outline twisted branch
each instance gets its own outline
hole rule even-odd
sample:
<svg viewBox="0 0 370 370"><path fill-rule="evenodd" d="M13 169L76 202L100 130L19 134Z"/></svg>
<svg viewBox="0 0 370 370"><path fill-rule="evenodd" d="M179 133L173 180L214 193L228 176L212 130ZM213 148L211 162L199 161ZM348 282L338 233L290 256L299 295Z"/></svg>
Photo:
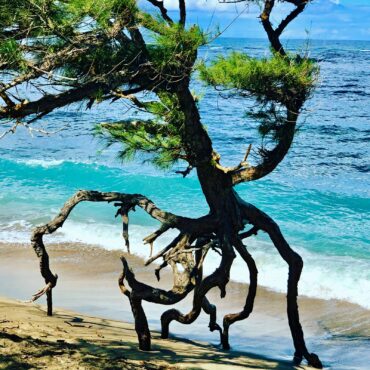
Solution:
<svg viewBox="0 0 370 370"><path fill-rule="evenodd" d="M322 368L322 364L317 355L313 353L308 352L305 342L302 327L300 323L297 299L298 293L298 284L303 266L303 260L289 245L282 234L278 226L273 219L253 205L246 202L238 197L239 203L244 217L257 228L267 233L281 256L285 260L289 267L287 298L287 306L288 320L295 348L294 363L299 364L302 360L304 356L310 365L317 368Z"/></svg>
<svg viewBox="0 0 370 370"><path fill-rule="evenodd" d="M254 300L256 295L257 287L257 277L258 271L255 262L253 258L248 252L246 248L238 237L234 242L234 246L242 258L246 263L248 267L249 271L249 286L248 293L245 304L243 310L238 313L230 314L224 316L223 321L223 330L221 340L222 345L224 349L230 349L229 340L229 329L232 324L238 321L248 318L253 310Z"/></svg>
<svg viewBox="0 0 370 370"><path fill-rule="evenodd" d="M57 282L57 276L51 272L49 264L49 256L46 250L43 240L44 235L53 234L57 229L61 228L75 206L81 202L85 201L96 202L120 202L115 206L119 206L119 213L123 210L127 213L136 206L140 207L152 217L161 222L172 227L176 227L184 233L198 235L204 227L207 229L213 224L209 217L205 217L197 220L178 216L161 210L150 200L144 196L139 194L126 194L114 192L101 192L80 190L66 202L58 215L53 220L46 224L35 228L31 237L31 243L34 250L40 261L40 272L46 283L46 287L35 293L30 301L35 301L45 294L48 296L48 315L52 315L52 302L51 293ZM126 236L128 242L128 231ZM153 236L150 240L154 241Z"/></svg>
<svg viewBox="0 0 370 370"><path fill-rule="evenodd" d="M219 267L210 275L205 278L199 283L196 286L194 291L193 304L191 311L186 314L182 314L178 309L171 309L163 313L161 317L162 332L161 337L164 338L168 338L169 332L169 326L172 321L177 321L183 324L192 324L198 317L203 307L207 313L207 303L204 299L209 290L217 286L221 292L221 298L224 298L226 294L226 286L229 280L231 266L235 257L235 255L228 237L223 234L222 241L222 258Z"/></svg>

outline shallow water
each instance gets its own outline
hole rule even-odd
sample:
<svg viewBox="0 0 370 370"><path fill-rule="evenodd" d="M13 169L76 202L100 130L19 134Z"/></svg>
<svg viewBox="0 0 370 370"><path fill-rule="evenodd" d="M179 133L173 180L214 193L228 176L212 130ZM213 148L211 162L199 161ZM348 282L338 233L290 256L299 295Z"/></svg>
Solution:
<svg viewBox="0 0 370 370"><path fill-rule="evenodd" d="M242 197L261 208L276 220L290 243L304 258L305 265L300 285L300 293L312 297L327 299L336 298L370 308L370 145L370 68L370 42L312 41L310 47L311 56L319 60L321 71L318 87L302 115L299 133L290 154L273 174L258 182L240 185L237 189ZM79 189L143 193L167 210L189 216L200 216L208 211L195 175L182 179L172 171L167 173L159 172L138 159L133 163L121 165L115 158L116 147L107 149L91 135L94 123L119 120L127 109L124 103L111 104L104 103L87 112L83 107L73 106L56 111L41 123L51 130L70 124L68 129L49 137L33 137L20 128L16 135L8 135L0 141L0 240L7 242L28 242L31 228L52 218L66 199ZM238 99L223 99L219 94L195 81L193 88L203 98L200 103L202 118L225 165L239 163L247 146L251 143L256 147L259 142L254 123L244 117L244 113L254 102ZM108 205L83 205L79 206L60 232L52 239L58 241L77 241L99 245L108 249L122 248L119 220L114 220L114 210ZM287 268L266 238L260 237L248 243L259 267L260 284L275 291L282 292L286 289ZM219 53L242 50L259 57L268 53L267 44L261 40L235 39L220 39L213 45L203 49L201 55L209 60ZM131 232L134 252L147 255L147 249L140 240L154 229L156 223L139 210L132 218ZM232 272L232 278L242 280L245 275L243 264L237 263ZM304 42L290 41L287 45L292 49L305 49ZM206 266L210 272L218 262L215 255ZM156 245L157 249L170 238L167 234ZM332 351L341 351L341 340L330 336L330 340L338 340L338 347ZM369 344L361 339L353 348ZM126 115L135 117L135 112L131 110ZM320 345L325 345L327 338L323 338ZM354 350L347 357L356 356ZM242 339L237 345L243 347Z"/></svg>

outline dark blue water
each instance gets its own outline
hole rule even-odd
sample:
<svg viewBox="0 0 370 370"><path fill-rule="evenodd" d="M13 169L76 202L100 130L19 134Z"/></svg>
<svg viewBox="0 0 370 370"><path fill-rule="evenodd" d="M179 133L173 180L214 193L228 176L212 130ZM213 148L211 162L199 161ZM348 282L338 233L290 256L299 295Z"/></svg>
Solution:
<svg viewBox="0 0 370 370"><path fill-rule="evenodd" d="M300 128L291 152L276 171L263 180L238 186L237 190L244 199L255 204L269 214L278 222L291 245L303 255L305 266L300 287L301 294L327 299L336 298L349 301L370 308L370 146L370 42L312 41L308 47L305 42L291 41L286 44L293 50L303 50L319 61L321 72L313 97L306 105L300 121ZM110 104L105 102L88 111L81 105L74 105L54 112L35 127L45 127L50 131L66 128L52 136L43 136L34 131L34 136L21 126L15 135L9 135L0 140L0 238L4 241L28 241L30 228L53 217L66 199L79 189L92 189L104 191L139 192L148 196L163 208L182 215L199 216L208 211L197 180L194 176L184 179L173 171L161 172L144 163L145 158L137 158L133 163L123 164L115 158L117 147L106 148L91 135L94 124L139 115L124 102ZM254 122L247 119L243 113L254 104L253 100L233 98L225 99L217 92L195 81L192 88L202 99L200 103L202 118L225 165L238 164L250 143L256 148L260 142ZM78 207L72 217L54 239L61 241L81 241L111 249L122 247L119 221L114 219L114 210L108 205L84 205ZM259 266L261 284L274 290L286 291L286 267L267 239L260 237L250 242L250 248ZM233 39L221 39L201 50L200 57L210 60L220 53L226 54L233 50L243 51L255 56L268 55L268 46L263 40ZM133 218L132 233L134 251L140 254L144 251L141 240L156 224L143 213L138 212ZM234 279L240 276L240 265L234 272ZM216 262L209 261L208 270L212 269ZM155 246L159 249L169 236Z"/></svg>

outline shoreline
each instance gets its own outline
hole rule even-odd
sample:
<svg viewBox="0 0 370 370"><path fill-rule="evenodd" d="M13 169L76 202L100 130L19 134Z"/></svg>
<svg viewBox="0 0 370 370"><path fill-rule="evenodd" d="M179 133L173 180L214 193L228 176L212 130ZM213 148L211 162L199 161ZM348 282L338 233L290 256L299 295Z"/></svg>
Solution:
<svg viewBox="0 0 370 370"><path fill-rule="evenodd" d="M118 250L111 251L98 247L73 243L47 245L52 271L59 274L58 283L53 296L57 310L71 310L77 312L79 316L84 315L133 323L132 315L128 300L119 292L117 280L122 268L119 257L122 252ZM230 340L233 350L229 353L252 353L259 358L269 356L283 366L291 362L293 351L286 315L285 295L259 287L256 299L254 311L249 318L232 326L230 334ZM321 355L323 351L330 353L329 361L323 356L324 363L333 363L339 341L353 340L355 338L364 338L370 335L370 311L351 303L332 300L328 301L300 296L299 301L301 321L310 350ZM43 286L44 282L40 275L38 259L29 245L0 243L0 281L7 283L0 284L0 295L25 300ZM199 341L211 343L206 346L218 345L219 335L208 331L208 317L203 313L198 320L191 325L171 324L170 332L182 341ZM243 306L248 285L231 281L228 286L226 299L221 300L217 288L208 295L211 302L217 305L218 323L222 322L223 314L237 311ZM169 271L164 270L159 285L154 279L153 266L143 267L143 259L134 255L128 255L129 263L140 281L170 289L172 277ZM145 303L144 305L153 336L159 335L155 332L160 330L159 315L169 307ZM176 306L183 312L190 310L192 294ZM347 369L367 369L360 366ZM31 310L36 306L28 305ZM133 341L136 345L136 333ZM342 368L334 365L335 369Z"/></svg>

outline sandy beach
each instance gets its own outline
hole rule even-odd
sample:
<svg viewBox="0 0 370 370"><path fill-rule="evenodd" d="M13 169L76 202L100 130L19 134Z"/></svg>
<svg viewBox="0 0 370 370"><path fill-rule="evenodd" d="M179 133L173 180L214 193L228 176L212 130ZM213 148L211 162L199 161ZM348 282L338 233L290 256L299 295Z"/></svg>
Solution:
<svg viewBox="0 0 370 370"><path fill-rule="evenodd" d="M0 244L0 295L13 298L0 298L0 369L62 369L66 368L81 369L143 368L230 369L248 368L253 369L281 369L292 368L290 360L293 352L285 311L285 295L259 288L254 311L250 318L233 326L231 332L232 351L224 352L219 349L217 334L208 332L207 316L203 314L193 325L187 326L176 324L171 326L172 340L160 340L158 332L160 314L167 308L149 304L145 305L153 337L153 351L149 353L140 352L137 348L137 339L132 323L132 316L127 299L119 292L117 281L121 268L119 257L121 251L109 251L95 246L63 244L54 244L47 247L50 253L52 270L60 276L54 292L55 317L46 317L43 298L35 304L21 303L44 285L38 270L38 261L30 246L21 244ZM328 335L343 338L367 337L370 333L370 312L356 305L338 301L329 301L300 297L300 303L302 322L308 342L325 357L323 343L327 343ZM226 299L220 301L218 290L212 291L209 295L210 301L217 303L219 322L224 313L236 311L243 306L247 285L231 281ZM143 260L135 255L129 255L130 265L141 280L153 283L153 266L143 267ZM160 287L171 287L171 277L169 273L163 273ZM190 308L191 296L178 306L184 313ZM329 354L334 350L327 344Z"/></svg>
<svg viewBox="0 0 370 370"><path fill-rule="evenodd" d="M287 369L291 368L287 362L276 361L246 353L237 352L225 353L208 344L181 339L160 340L158 333L153 332L153 349L150 353L137 350L136 334L132 325L127 323L82 315L69 311L57 309L53 317L47 317L42 306L25 304L17 301L4 298L0 298L0 369L154 369L239 369L243 368L252 369Z"/></svg>

